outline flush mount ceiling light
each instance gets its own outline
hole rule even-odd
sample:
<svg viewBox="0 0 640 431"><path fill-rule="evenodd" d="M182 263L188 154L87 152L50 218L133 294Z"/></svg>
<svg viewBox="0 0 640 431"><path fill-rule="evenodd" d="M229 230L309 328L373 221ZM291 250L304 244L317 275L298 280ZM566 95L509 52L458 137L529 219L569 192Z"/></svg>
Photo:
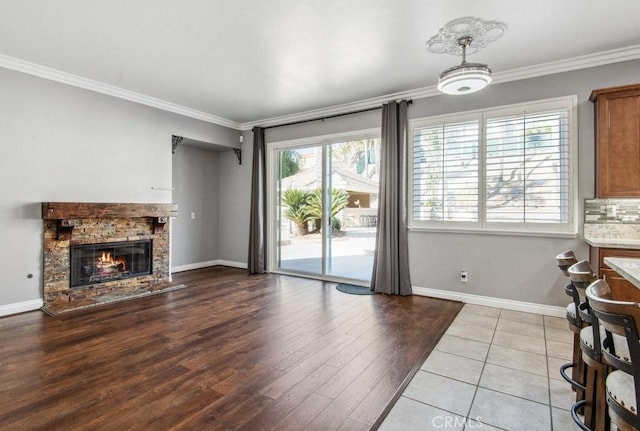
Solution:
<svg viewBox="0 0 640 431"><path fill-rule="evenodd" d="M491 69L486 64L478 63L467 63L465 55L474 53L500 37L506 30L506 25L494 21L490 22L468 17L451 21L444 26L436 36L432 37L427 43L428 52L462 55L462 64L444 70L440 75L437 87L439 91L446 94L457 95L473 93L482 89L492 82Z"/></svg>
<svg viewBox="0 0 640 431"><path fill-rule="evenodd" d="M462 63L445 70L440 74L437 86L438 90L446 94L457 95L472 93L481 90L492 82L491 69L487 65L479 63L466 63L466 50L472 41L471 37L466 36L457 40L462 48Z"/></svg>

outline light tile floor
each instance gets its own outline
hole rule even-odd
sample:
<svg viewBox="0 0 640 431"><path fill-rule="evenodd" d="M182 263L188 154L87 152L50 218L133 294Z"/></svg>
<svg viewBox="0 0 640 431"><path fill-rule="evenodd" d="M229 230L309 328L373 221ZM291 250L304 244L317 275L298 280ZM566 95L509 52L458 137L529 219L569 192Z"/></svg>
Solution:
<svg viewBox="0 0 640 431"><path fill-rule="evenodd" d="M571 431L580 429L571 420L569 409L575 400L575 395L559 373L559 365L571 361L573 333L569 330L567 319L466 304L438 344L409 384L379 429L384 431L469 430L495 430L518 431L522 430Z"/></svg>

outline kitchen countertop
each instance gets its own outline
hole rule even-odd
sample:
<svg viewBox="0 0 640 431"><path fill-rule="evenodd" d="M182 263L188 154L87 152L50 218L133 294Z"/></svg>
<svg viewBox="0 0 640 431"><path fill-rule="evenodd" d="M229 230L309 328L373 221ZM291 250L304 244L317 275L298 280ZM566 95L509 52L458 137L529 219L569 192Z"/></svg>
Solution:
<svg viewBox="0 0 640 431"><path fill-rule="evenodd" d="M638 258L605 257L603 262L637 287L640 288L640 259Z"/></svg>
<svg viewBox="0 0 640 431"><path fill-rule="evenodd" d="M586 243L593 247L606 248L615 248L636 249L640 249L640 240L634 240L615 238L597 238L589 237L585 236L584 239Z"/></svg>
<svg viewBox="0 0 640 431"><path fill-rule="evenodd" d="M584 223L584 240L590 245L594 247L613 248L617 248L640 249L640 224L606 224Z"/></svg>

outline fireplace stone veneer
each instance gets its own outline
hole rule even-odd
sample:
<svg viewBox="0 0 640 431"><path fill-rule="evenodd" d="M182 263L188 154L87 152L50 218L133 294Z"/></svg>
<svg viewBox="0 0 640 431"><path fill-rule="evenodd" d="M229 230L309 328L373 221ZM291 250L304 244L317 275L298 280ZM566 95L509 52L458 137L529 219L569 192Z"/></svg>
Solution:
<svg viewBox="0 0 640 431"><path fill-rule="evenodd" d="M53 313L108 302L101 299L107 296L112 300L129 297L137 292L149 292L163 289L170 286L169 240L170 236L169 217L177 216L177 206L172 204L94 203L44 202L42 206L44 250L43 286L44 300L43 310ZM148 240L151 246L152 261L150 273L132 277L110 280L101 278L98 282L71 287L71 246L80 246L99 243L103 244L130 242Z"/></svg>

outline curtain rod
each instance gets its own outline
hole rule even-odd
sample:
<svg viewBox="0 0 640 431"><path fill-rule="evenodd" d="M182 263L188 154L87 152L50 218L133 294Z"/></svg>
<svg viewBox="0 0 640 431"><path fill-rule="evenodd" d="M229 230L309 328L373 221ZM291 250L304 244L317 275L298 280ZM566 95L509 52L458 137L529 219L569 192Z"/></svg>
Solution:
<svg viewBox="0 0 640 431"><path fill-rule="evenodd" d="M308 119L292 122L274 125L262 127L263 130L274 128L294 125L301 124L309 122L318 121L323 121L329 119L350 115L372 111L382 109L382 106L381 106L347 112L326 116ZM410 105L414 102L412 99L407 100L407 104Z"/></svg>

